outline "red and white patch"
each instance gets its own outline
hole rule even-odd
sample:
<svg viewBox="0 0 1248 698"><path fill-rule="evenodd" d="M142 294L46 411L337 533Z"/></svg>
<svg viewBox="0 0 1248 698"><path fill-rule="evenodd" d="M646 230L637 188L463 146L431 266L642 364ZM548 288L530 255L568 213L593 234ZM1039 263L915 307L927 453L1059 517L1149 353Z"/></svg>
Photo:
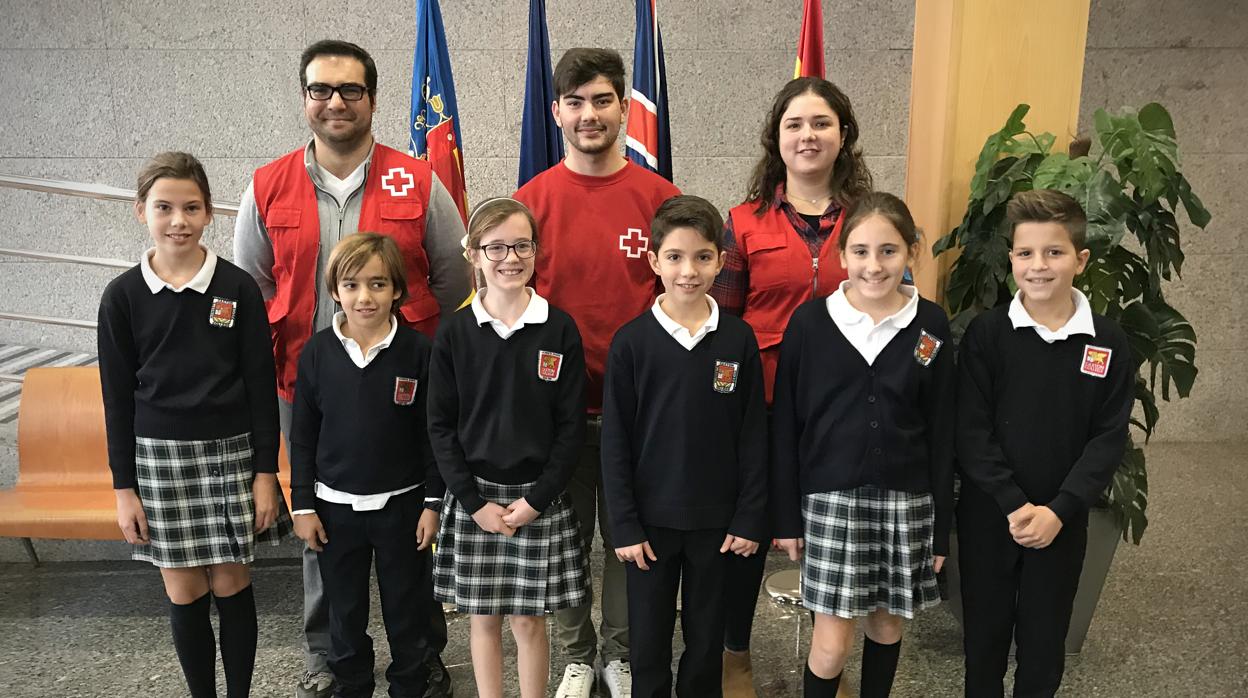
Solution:
<svg viewBox="0 0 1248 698"><path fill-rule="evenodd" d="M629 228L619 236L619 249L625 252L628 258L642 258L649 249L649 238L643 234L642 230L638 228Z"/></svg>
<svg viewBox="0 0 1248 698"><path fill-rule="evenodd" d="M943 341L929 333L925 330L921 329L920 336L914 349L914 359L921 365L926 367L930 365L943 345Z"/></svg>
<svg viewBox="0 0 1248 698"><path fill-rule="evenodd" d="M734 392L737 385L739 370L739 362L716 361L713 387L716 392L725 393L730 393Z"/></svg>
<svg viewBox="0 0 1248 698"><path fill-rule="evenodd" d="M415 187L415 177L401 168L391 168L381 179L381 184L382 188L389 192L392 197L401 197L405 196L409 190Z"/></svg>
<svg viewBox="0 0 1248 698"><path fill-rule="evenodd" d="M1112 353L1112 349L1088 345L1085 346L1080 372L1098 378L1104 378L1108 373Z"/></svg>
<svg viewBox="0 0 1248 698"><path fill-rule="evenodd" d="M560 375L561 371L563 355L558 353L544 350L540 350L538 359L537 372L538 376L541 380L551 382L557 381Z"/></svg>
<svg viewBox="0 0 1248 698"><path fill-rule="evenodd" d="M414 402L418 383L417 379L402 377L396 377L395 381L394 398L394 403L398 405L409 405Z"/></svg>
<svg viewBox="0 0 1248 698"><path fill-rule="evenodd" d="M237 301L218 297L214 297L211 307L209 321L210 325L216 327L229 328L233 327L236 313Z"/></svg>

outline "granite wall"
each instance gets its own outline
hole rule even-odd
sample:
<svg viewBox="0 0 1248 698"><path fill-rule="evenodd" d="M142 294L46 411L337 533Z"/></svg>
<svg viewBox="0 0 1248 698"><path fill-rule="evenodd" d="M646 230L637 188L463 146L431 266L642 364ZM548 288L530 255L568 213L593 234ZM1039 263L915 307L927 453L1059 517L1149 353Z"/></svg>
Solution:
<svg viewBox="0 0 1248 698"><path fill-rule="evenodd" d="M204 159L219 200L237 200L255 167L301 144L309 136L301 114L297 67L300 49L319 38L338 37L358 42L375 54L381 78L375 128L382 143L405 148L414 29L414 0L299 0L190 2L167 0L0 0L0 92L6 96L0 133L0 172L129 186L144 157L163 149L186 149ZM1233 106L1248 102L1248 19L1233 0L1093 0L1084 88L1085 124L1094 107L1161 100L1173 111L1192 181L1216 217L1207 234L1189 236L1185 278L1170 291L1176 305L1191 317L1200 336L1201 376L1192 400L1166 409L1160 437L1210 440L1240 438L1248 414L1248 348L1245 344L1245 276L1235 273L1248 254L1248 239L1239 224L1248 207L1234 186L1248 178L1248 152L1233 136L1242 120ZM675 1L660 3L671 103L676 183L726 209L741 199L762 119L776 89L791 76L801 2ZM469 195L472 199L511 192L515 182L527 36L527 1L441 0L460 104ZM864 135L862 141L879 188L900 192L904 182L914 5L901 0L824 2L828 75L853 98ZM145 245L146 233L124 205L0 189L0 246L135 260ZM113 270L0 259L0 310L93 320L99 294ZM548 26L555 58L570 45L617 47L631 66L633 3L621 0L584 7L550 0ZM89 350L95 341L90 331L0 321L0 341ZM208 232L207 243L228 256L233 220L220 216Z"/></svg>

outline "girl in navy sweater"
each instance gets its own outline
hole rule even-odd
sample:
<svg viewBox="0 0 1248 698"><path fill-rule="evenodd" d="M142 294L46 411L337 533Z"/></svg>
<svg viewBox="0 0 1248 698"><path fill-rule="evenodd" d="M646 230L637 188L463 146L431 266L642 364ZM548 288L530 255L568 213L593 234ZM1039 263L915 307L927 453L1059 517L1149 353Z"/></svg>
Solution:
<svg viewBox="0 0 1248 698"><path fill-rule="evenodd" d="M496 198L480 203L470 216L464 252L474 268L477 293L469 307L462 308L439 327L430 365L429 435L447 490L435 564L435 596L471 615L470 646L478 693L483 698L502 698L502 618L507 615L516 641L520 691L522 698L545 697L549 676L549 645L544 614L589 602L588 571L572 506L563 493L576 464L585 429L585 364L580 336L572 318L527 287L538 251L536 223L526 206L510 198Z"/></svg>
<svg viewBox="0 0 1248 698"><path fill-rule="evenodd" d="M159 567L168 597L174 644L192 697L215 696L216 643L209 617L211 593L220 616L220 648L229 697L249 695L257 641L257 619L249 572L258 537L275 543L290 530L290 518L277 486L278 422L274 370L267 317L260 291L250 276L200 244L203 231L212 219L211 196L203 166L190 154L166 151L149 160L138 176L135 213L148 228L154 243L137 265L114 279L104 291L99 310L98 347L110 466L117 500L118 523L135 557Z"/></svg>
<svg viewBox="0 0 1248 698"><path fill-rule="evenodd" d="M795 312L784 335L775 388L772 494L773 525L778 545L795 561L805 552L802 569L803 605L815 613L815 625L804 682L806 696L835 696L859 617L864 619L865 640L860 693L864 698L889 695L899 655L903 619L939 601L935 576L947 553L952 494L954 364L946 345L951 335L944 311L901 282L918 249L918 232L904 203L889 193L864 195L849 211L839 247L848 278L830 297L806 302Z"/></svg>

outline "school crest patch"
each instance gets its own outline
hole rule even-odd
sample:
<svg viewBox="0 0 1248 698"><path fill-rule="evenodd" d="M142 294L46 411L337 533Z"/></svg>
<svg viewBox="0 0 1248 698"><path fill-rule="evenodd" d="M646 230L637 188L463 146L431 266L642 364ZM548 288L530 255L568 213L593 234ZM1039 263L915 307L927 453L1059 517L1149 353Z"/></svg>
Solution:
<svg viewBox="0 0 1248 698"><path fill-rule="evenodd" d="M713 388L716 392L725 393L733 393L737 385L739 370L739 363L716 360Z"/></svg>
<svg viewBox="0 0 1248 698"><path fill-rule="evenodd" d="M234 326L235 313L237 305L237 301L214 296L210 312L209 324L215 327L230 328Z"/></svg>
<svg viewBox="0 0 1248 698"><path fill-rule="evenodd" d="M551 382L557 381L560 375L561 371L563 355L558 353L544 350L540 350L537 370L538 376L541 380Z"/></svg>
<svg viewBox="0 0 1248 698"><path fill-rule="evenodd" d="M1099 347L1091 345L1085 345L1080 371L1084 374L1099 378L1104 378L1107 374L1109 369L1112 350L1108 348Z"/></svg>
<svg viewBox="0 0 1248 698"><path fill-rule="evenodd" d="M396 377L395 381L394 396L394 403L398 405L411 405L414 401L418 383L417 379L404 377Z"/></svg>
<svg viewBox="0 0 1248 698"><path fill-rule="evenodd" d="M926 331L921 329L919 338L914 349L914 357L917 363L923 366L929 366L936 357L944 342Z"/></svg>

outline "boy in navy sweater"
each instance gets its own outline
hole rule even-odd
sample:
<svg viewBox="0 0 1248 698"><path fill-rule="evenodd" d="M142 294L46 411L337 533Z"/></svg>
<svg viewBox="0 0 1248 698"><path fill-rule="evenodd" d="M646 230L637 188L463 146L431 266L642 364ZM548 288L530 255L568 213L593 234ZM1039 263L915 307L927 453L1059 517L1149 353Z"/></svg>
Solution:
<svg viewBox="0 0 1248 698"><path fill-rule="evenodd" d="M757 555L766 521L766 422L760 356L752 329L739 318L721 314L707 292L723 264L721 217L712 204L695 196L677 196L666 201L657 211L651 229L649 261L666 289L650 309L620 329L613 339L607 361L603 410L602 459L604 492L617 557L626 564L633 696L637 698L672 695L671 662L677 588L683 589L682 626L685 645L675 686L677 695L702 697L721 695L722 639L724 630L723 585L727 555Z"/></svg>
<svg viewBox="0 0 1248 698"><path fill-rule="evenodd" d="M1128 339L1115 322L1092 312L1087 298L1072 285L1090 255L1085 243L1086 216L1074 198L1051 189L1020 193L1008 204L1007 217L1012 229L1010 259L1018 292L1011 304L984 312L970 324L960 346L957 445L963 485L957 511L962 595L965 612L966 696L1002 696L1011 638L1018 644L1014 696L1054 696L1064 670L1064 645L1086 546L1088 511L1106 489L1125 453L1137 371Z"/></svg>
<svg viewBox="0 0 1248 698"><path fill-rule="evenodd" d="M327 661L338 683L337 697L373 696L374 656L371 637L367 636L370 570L375 555L379 590L392 661L386 672L390 696L423 696L428 688L430 662L438 661L427 635L433 602L429 550L438 529L437 503L444 492L425 427L427 379L431 342L421 334L398 323L391 311L402 304L407 287L402 256L394 240L372 232L347 236L334 248L324 275L327 287L343 310L335 316L331 327L314 335L300 355L291 435L291 495L296 534L319 554L320 569L330 610L331 649Z"/></svg>

